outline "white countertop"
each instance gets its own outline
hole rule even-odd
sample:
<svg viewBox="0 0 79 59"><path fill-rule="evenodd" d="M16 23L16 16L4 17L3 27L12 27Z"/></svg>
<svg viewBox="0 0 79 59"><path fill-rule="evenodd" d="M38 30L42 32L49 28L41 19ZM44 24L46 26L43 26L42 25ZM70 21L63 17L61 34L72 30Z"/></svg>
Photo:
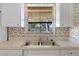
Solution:
<svg viewBox="0 0 79 59"><path fill-rule="evenodd" d="M2 43L0 43L0 50L11 50L9 49L14 50L19 49L23 50L21 49L30 50L28 49L34 50L39 49L37 50L41 49L48 50L49 49L50 50L51 49L53 50L56 49L54 50L59 49L79 49L79 45L77 44L72 43L67 40L60 40L62 41L58 40L54 41L60 46L35 46L37 45L24 46L24 45L26 41L26 40L21 39L23 40L19 39L17 40L13 39L12 40L6 41Z"/></svg>

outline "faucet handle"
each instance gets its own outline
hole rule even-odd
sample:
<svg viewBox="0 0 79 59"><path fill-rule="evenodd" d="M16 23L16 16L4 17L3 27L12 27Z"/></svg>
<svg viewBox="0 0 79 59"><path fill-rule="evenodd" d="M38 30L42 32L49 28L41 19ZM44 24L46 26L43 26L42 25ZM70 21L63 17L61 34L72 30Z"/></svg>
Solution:
<svg viewBox="0 0 79 59"><path fill-rule="evenodd" d="M40 42L38 42L38 45L40 45Z"/></svg>
<svg viewBox="0 0 79 59"><path fill-rule="evenodd" d="M53 41L53 39L50 39L50 41Z"/></svg>

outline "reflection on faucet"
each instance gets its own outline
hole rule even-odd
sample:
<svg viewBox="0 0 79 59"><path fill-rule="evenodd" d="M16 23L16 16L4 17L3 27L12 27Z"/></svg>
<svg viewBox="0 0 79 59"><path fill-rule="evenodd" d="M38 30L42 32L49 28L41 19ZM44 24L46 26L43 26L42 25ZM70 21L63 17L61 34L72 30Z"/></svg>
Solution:
<svg viewBox="0 0 79 59"><path fill-rule="evenodd" d="M38 45L41 45L41 37L39 37Z"/></svg>
<svg viewBox="0 0 79 59"><path fill-rule="evenodd" d="M39 37L38 45L42 45L43 44L42 41L41 37Z"/></svg>
<svg viewBox="0 0 79 59"><path fill-rule="evenodd" d="M39 38L38 45L44 45L44 42L42 41L43 39L40 35ZM45 38L48 40L48 37Z"/></svg>

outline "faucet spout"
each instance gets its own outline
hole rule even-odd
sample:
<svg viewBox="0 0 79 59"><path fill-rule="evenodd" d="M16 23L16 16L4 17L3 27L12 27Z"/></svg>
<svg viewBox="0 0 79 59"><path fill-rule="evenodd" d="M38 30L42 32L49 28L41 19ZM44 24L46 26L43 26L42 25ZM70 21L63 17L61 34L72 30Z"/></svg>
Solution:
<svg viewBox="0 0 79 59"><path fill-rule="evenodd" d="M38 45L42 46L40 45L42 45L42 41L40 36L39 38Z"/></svg>

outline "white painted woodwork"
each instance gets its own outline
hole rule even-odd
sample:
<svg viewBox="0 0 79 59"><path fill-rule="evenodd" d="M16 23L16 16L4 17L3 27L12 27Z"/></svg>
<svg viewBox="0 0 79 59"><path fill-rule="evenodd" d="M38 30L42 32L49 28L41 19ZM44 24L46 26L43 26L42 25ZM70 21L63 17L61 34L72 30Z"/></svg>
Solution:
<svg viewBox="0 0 79 59"><path fill-rule="evenodd" d="M33 3L34 4L29 3L27 4L26 4L29 8L30 6L33 7L50 7L54 5L55 4L49 3L51 4L47 3L37 3L39 4L35 3L37 4Z"/></svg>
<svg viewBox="0 0 79 59"><path fill-rule="evenodd" d="M7 28L5 27L1 27L0 25L0 43L1 43L7 40Z"/></svg>
<svg viewBox="0 0 79 59"><path fill-rule="evenodd" d="M24 23L24 12L23 8L24 10L23 4L19 3L2 3L1 6L1 18L2 26L11 27L18 27L25 26L23 25ZM22 20L23 20L23 21L22 22Z"/></svg>
<svg viewBox="0 0 79 59"><path fill-rule="evenodd" d="M34 51L36 50L32 51L34 50L30 50L27 52L28 51L24 51L24 56L52 56L59 55L59 51L57 50L45 50L47 51L42 50L38 50Z"/></svg>
<svg viewBox="0 0 79 59"><path fill-rule="evenodd" d="M79 50L61 50L61 51L60 55L63 56L79 56Z"/></svg>
<svg viewBox="0 0 79 59"><path fill-rule="evenodd" d="M22 56L22 50L0 50L0 56Z"/></svg>
<svg viewBox="0 0 79 59"><path fill-rule="evenodd" d="M56 27L71 27L74 25L73 21L74 23L73 19L74 21L74 4L72 3L64 3L58 4L57 2L56 7Z"/></svg>

